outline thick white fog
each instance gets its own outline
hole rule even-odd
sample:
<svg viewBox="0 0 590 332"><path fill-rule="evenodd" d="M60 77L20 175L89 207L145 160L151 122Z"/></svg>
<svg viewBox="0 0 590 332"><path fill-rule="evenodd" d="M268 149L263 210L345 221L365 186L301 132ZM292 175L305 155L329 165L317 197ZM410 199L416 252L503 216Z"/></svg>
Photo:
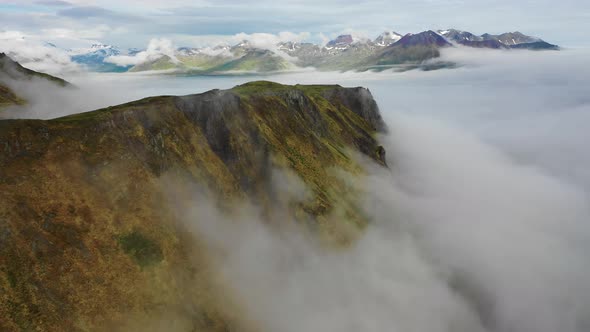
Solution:
<svg viewBox="0 0 590 332"><path fill-rule="evenodd" d="M590 135L590 67L586 66L590 52L581 49L558 52L499 52L455 49L445 53L444 58L464 64L461 68L428 72L414 71L403 73L301 73L261 78L286 83L336 83L346 86L365 86L371 89L390 128L389 134L381 138L386 149L390 170L366 163L372 174L367 179L367 211L374 221L352 249L330 252L298 230L273 229L258 221L254 207L241 220L229 220L208 206L197 206L183 211L185 222L219 254L219 267L225 278L240 297L252 318L268 331L282 331L551 332L581 332L590 330ZM91 77L69 77L80 88L62 94L66 103L45 105L42 97L25 117L48 118L110 105L151 95L199 93L212 88L228 88L261 76L196 78L135 75L96 75Z"/></svg>
<svg viewBox="0 0 590 332"><path fill-rule="evenodd" d="M498 149L481 142L477 137L448 127L430 119L396 114L391 119L391 135L383 138L389 157L390 171L365 162L371 174L362 186L367 192L365 211L373 221L358 242L346 250L329 251L283 216L278 223L264 223L253 207L238 208L239 214L230 217L219 212L199 196L190 199L191 205L181 208L185 222L199 239L204 239L216 255L214 259L226 282L233 287L247 313L263 331L391 331L474 332L479 331L518 332L587 331L590 326L590 264L587 258L590 245L588 196L581 190L532 166L523 166Z"/></svg>

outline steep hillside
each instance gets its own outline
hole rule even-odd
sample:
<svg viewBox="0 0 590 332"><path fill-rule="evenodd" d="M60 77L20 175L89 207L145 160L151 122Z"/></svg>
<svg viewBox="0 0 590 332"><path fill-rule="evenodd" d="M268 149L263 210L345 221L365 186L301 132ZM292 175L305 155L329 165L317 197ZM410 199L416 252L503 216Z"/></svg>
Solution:
<svg viewBox="0 0 590 332"><path fill-rule="evenodd" d="M333 86L285 86L268 82L253 82L224 91L216 90L202 94L179 97L154 97L114 107L52 120L0 120L0 269L0 331L163 331L241 331L256 330L255 323L244 317L245 308L234 303L231 290L218 283L203 245L199 239L188 237L169 201L177 202L190 196L170 197L169 185L184 188L185 184L205 188L222 207L245 199L255 202L272 222L282 222L271 218L278 194L273 177L277 170L302 179L311 194L289 202L286 213L332 244L345 244L354 239L354 229L361 229L368 221L359 206L359 194L348 185L350 174L362 175L364 171L355 154L364 155L376 164L385 165L384 152L373 135L386 128L368 89Z"/></svg>
<svg viewBox="0 0 590 332"><path fill-rule="evenodd" d="M17 62L13 60L4 53L0 53L0 79L26 80L39 79L43 79L48 80L55 83L60 86L64 87L70 85L68 82L60 78L47 74L34 71L26 68L22 66Z"/></svg>
<svg viewBox="0 0 590 332"><path fill-rule="evenodd" d="M253 49L254 50L249 50L240 58L209 69L208 72L272 72L284 70L294 67L290 63L281 57L276 55L272 52L267 50Z"/></svg>
<svg viewBox="0 0 590 332"><path fill-rule="evenodd" d="M19 81L22 82L29 82L33 80L46 80L55 84L58 88L71 86L71 84L60 78L28 69L22 66L4 53L0 53L0 110L5 107L23 105L27 103L26 99L21 96L11 88L12 83Z"/></svg>

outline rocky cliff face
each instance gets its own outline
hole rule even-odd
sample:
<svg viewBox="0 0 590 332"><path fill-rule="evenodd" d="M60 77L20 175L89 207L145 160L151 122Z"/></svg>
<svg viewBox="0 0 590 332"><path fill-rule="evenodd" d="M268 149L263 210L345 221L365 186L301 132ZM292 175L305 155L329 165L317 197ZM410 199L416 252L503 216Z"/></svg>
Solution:
<svg viewBox="0 0 590 332"><path fill-rule="evenodd" d="M335 243L346 243L352 236L346 231L352 226L362 228L368 221L355 201L355 192L335 170L358 175L364 172L357 155L385 166L384 151L375 138L375 133L387 130L368 89L333 86L285 86L268 82L253 82L224 91L216 90L202 94L180 97L155 97L101 110L47 121L33 120L0 120L0 318L0 330L13 331L45 330L82 331L157 330L155 322L182 322L181 331L223 331L248 330L248 323L232 300L231 291L217 284L205 250L198 239L189 238L178 221L175 211L165 202L171 199L161 183L174 178L206 188L220 204L247 199L271 212L277 196L273 188L274 169L289 172L303 181L312 194L290 205L288 214ZM332 218L335 211L346 218Z"/></svg>

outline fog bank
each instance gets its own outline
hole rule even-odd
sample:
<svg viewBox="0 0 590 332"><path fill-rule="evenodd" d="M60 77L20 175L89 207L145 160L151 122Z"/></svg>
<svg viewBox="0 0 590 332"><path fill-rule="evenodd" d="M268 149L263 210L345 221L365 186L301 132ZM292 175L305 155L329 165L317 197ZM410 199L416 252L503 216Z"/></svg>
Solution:
<svg viewBox="0 0 590 332"><path fill-rule="evenodd" d="M49 89L31 110L18 116L48 118L103 107L151 95L199 93L214 88L226 88L260 78L286 83L320 83L370 87L389 125L390 134L382 139L391 169L385 169L366 163L371 175L365 179L366 211L372 221L365 234L350 249L330 251L297 227L275 228L262 221L256 207L246 206L240 216L226 216L207 203L189 207L177 207L186 225L218 253L217 266L252 318L267 331L394 331L580 332L590 330L590 196L590 132L586 128L590 118L590 69L586 64L589 53L581 49L558 52L500 52L454 49L442 54L445 60L460 61L464 66L453 70L369 73L304 73L268 77L254 76L197 78L138 75L102 75L70 77L80 89L65 92L57 99ZM282 182L275 184L283 189L291 187Z"/></svg>
<svg viewBox="0 0 590 332"><path fill-rule="evenodd" d="M466 331L582 332L590 328L590 263L586 258L590 245L590 208L587 194L538 168L521 165L505 153L469 134L435 120L419 116L395 115L388 120L392 134L382 138L388 152L389 170L366 161L365 166L371 173L358 184L367 193L364 208L372 223L358 241L347 249L328 249L284 215L268 222L254 206L236 207L239 212L230 216L219 211L200 196L189 199L193 203L180 209L184 222L197 238L205 241L214 254L214 262L247 314L264 331ZM289 191L284 181L276 181L277 191ZM298 198L301 189L285 195Z"/></svg>
<svg viewBox="0 0 590 332"><path fill-rule="evenodd" d="M382 139L386 147L390 171L368 163L366 212L373 221L357 244L344 251L328 251L299 229L278 230L261 221L254 213L244 217L226 217L202 218L202 208L197 207L189 211L185 221L214 248L224 253L217 260L226 279L243 301L243 305L263 329L274 331L399 331L580 332L590 330L590 263L587 258L590 247L590 204L587 170L590 164L586 146L589 134L579 127L590 114L585 92L590 81L587 69L571 70L572 63L580 65L582 58L573 53L540 54L542 61L530 61L524 53L509 53L487 62L471 58L472 63L456 71L440 71L432 73L411 72L386 80L378 78L380 74L361 74L364 84L371 87L389 124L390 134ZM340 76L343 85L349 85L351 73Z"/></svg>

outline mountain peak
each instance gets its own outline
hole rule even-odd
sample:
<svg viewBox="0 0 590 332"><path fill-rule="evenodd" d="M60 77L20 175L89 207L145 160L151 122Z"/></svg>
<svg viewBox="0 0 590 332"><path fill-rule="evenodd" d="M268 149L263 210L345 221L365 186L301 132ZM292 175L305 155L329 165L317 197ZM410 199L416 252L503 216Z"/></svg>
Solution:
<svg viewBox="0 0 590 332"><path fill-rule="evenodd" d="M477 36L469 32L456 29L448 29L446 30L437 30L438 34L444 37L449 41L456 42L460 44L464 44L474 42L479 42L483 40L482 36Z"/></svg>
<svg viewBox="0 0 590 332"><path fill-rule="evenodd" d="M402 38L402 35L398 34L397 32L391 31L385 31L377 37L374 41L375 44L379 46L388 46L398 41Z"/></svg>
<svg viewBox="0 0 590 332"><path fill-rule="evenodd" d="M336 47L337 48L347 47L354 42L352 35L348 34L344 34L346 35L340 35L335 39L327 43L326 47L332 48Z"/></svg>
<svg viewBox="0 0 590 332"><path fill-rule="evenodd" d="M420 45L425 46L435 46L440 47L451 46L451 44L444 38L440 35L432 30L428 30L417 34L408 34L403 37L396 43L391 46L401 45L405 47L412 46L418 46Z"/></svg>

